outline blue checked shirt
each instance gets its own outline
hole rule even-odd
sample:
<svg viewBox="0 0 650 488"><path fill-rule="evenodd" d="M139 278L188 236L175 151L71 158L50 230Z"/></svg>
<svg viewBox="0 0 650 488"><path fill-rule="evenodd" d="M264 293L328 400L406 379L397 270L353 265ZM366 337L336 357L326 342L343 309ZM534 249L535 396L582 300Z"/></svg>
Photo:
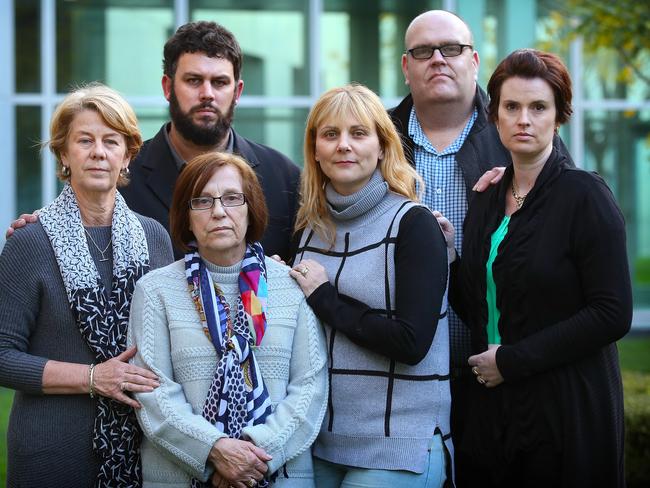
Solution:
<svg viewBox="0 0 650 488"><path fill-rule="evenodd" d="M479 113L475 109L468 122L455 141L441 152L437 151L426 137L416 116L414 107L409 115L408 132L414 143L414 158L416 169L425 182L425 190L422 201L429 209L440 211L453 225L456 231L455 236L455 246L458 251L462 250L463 228L463 222L468 208L466 189L462 171L456 161L456 154L464 143ZM470 332L450 308L449 316L451 359L451 365L456 367L467 366L467 359L471 352Z"/></svg>

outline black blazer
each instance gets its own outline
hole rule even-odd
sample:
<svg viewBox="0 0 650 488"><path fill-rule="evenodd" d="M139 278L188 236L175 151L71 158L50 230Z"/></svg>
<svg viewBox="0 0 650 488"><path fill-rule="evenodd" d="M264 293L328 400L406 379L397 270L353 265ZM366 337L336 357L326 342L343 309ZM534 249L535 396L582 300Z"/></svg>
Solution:
<svg viewBox="0 0 650 488"><path fill-rule="evenodd" d="M269 220L262 244L267 255L277 254L287 261L291 256L290 246L297 203L300 169L285 156L273 149L243 138L234 131L234 152L247 160L259 178L269 212ZM179 171L163 131L167 130L166 123L155 137L145 142L139 154L130 164L131 177L129 185L119 189L130 208L136 212L154 219L161 223L169 232L169 212L174 188ZM182 257L182 253L175 249L175 259Z"/></svg>

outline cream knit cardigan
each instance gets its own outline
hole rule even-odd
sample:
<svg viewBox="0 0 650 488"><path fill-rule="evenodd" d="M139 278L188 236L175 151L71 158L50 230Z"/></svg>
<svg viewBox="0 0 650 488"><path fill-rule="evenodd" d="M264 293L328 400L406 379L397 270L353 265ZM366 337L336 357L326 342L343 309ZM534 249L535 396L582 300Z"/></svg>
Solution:
<svg viewBox="0 0 650 488"><path fill-rule="evenodd" d="M214 470L206 464L209 451L215 442L224 435L200 415L212 380L217 361L216 350L204 333L196 310L188 291L183 260L149 273L139 281L133 296L129 330L129 344L139 347L133 363L149 368L157 374L161 384L154 392L135 394L142 407L136 412L145 435L142 445L142 460L144 487L188 487L192 476L206 481ZM273 405L273 411L264 424L246 428L243 433L274 458L268 462L270 473L280 470L275 486L313 487L313 474L310 447L319 431L326 407L327 393L326 351L322 328L293 279L288 276L289 268L267 258L268 282L268 327L262 342L255 354ZM233 311L239 293L237 279L241 264L226 268L207 264L214 280L221 288Z"/></svg>

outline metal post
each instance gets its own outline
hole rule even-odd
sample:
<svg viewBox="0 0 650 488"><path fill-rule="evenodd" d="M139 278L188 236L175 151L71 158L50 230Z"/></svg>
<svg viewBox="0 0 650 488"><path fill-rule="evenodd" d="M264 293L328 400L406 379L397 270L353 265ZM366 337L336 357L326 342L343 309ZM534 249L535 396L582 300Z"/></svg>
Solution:
<svg viewBox="0 0 650 488"><path fill-rule="evenodd" d="M570 151L577 167L584 167L585 162L584 141L584 96L582 75L583 71L583 39L578 37L570 44L570 73L572 78L573 94L573 107L574 111L569 123L570 137Z"/></svg>
<svg viewBox="0 0 650 488"><path fill-rule="evenodd" d="M15 22L14 13L14 0L9 0L0 3L0 128L0 163L3 169L0 181L0 227L4 228L15 218L16 208L16 134L15 105L13 99L15 92L15 73L14 26ZM0 248L5 244L4 232L0 232Z"/></svg>
<svg viewBox="0 0 650 488"><path fill-rule="evenodd" d="M41 20L40 24L41 30L41 77L43 102L41 106L41 141L49 141L49 125L56 101L56 9L55 0L41 0ZM53 154L49 151L43 151L41 161L41 201L44 206L55 198L56 184L56 170Z"/></svg>

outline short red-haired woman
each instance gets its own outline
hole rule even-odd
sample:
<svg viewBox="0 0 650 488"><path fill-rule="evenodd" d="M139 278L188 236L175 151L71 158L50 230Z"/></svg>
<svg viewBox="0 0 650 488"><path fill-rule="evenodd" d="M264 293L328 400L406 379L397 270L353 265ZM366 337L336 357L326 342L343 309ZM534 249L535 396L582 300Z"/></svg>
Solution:
<svg viewBox="0 0 650 488"><path fill-rule="evenodd" d="M631 286L627 260L623 217L607 184L594 173L573 168L570 156L552 147L554 133L571 115L571 81L566 68L556 55L525 48L512 53L500 63L489 81L490 113L505 147L511 152L513 162L499 184L474 197L465 219L463 255L452 272L451 302L472 330L474 355L468 360L476 377L465 434L459 447L460 468L469 486L496 487L624 487L623 456L623 412L622 387L615 342L629 330L632 310Z"/></svg>

